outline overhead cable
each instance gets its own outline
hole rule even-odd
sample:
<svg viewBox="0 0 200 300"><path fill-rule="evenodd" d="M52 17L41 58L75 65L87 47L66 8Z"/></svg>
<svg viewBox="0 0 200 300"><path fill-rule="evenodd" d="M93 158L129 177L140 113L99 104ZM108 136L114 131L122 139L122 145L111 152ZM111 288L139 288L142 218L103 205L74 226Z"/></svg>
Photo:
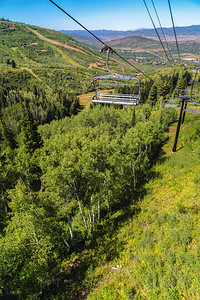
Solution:
<svg viewBox="0 0 200 300"><path fill-rule="evenodd" d="M157 29L154 22L150 12L148 8L147 4L145 0L143 0L145 6L150 18L152 23L157 35L163 49L168 61L170 64L171 65L169 57L166 51L161 39Z"/></svg>
<svg viewBox="0 0 200 300"><path fill-rule="evenodd" d="M163 29L161 22L156 9L155 5L153 0L151 0L155 13L160 26L161 32L162 30L163 37L164 37L167 48L172 58L173 58L172 53L170 49L169 45L167 41L166 36Z"/></svg>
<svg viewBox="0 0 200 300"><path fill-rule="evenodd" d="M174 34L175 38L176 45L179 58L179 62L181 60L180 55L179 47L176 33L174 22L172 11L171 7L170 0L168 0L169 9L170 11L171 19L173 27Z"/></svg>
<svg viewBox="0 0 200 300"><path fill-rule="evenodd" d="M119 54L113 49L104 42L94 34L78 21L63 9L53 1L52 0L48 0L64 13L74 21L85 30L96 39L101 43L107 47L115 54L120 58L131 66L139 72L142 73L142 74L153 82L155 81L152 79L142 71L136 67L123 57Z"/></svg>

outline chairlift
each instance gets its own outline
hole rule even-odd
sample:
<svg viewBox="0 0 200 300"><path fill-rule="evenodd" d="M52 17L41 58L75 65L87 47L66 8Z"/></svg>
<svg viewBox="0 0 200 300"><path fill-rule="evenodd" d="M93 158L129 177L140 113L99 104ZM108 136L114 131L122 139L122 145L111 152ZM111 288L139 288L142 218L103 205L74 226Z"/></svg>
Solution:
<svg viewBox="0 0 200 300"><path fill-rule="evenodd" d="M110 74L104 76L94 77L91 83L95 91L94 96L92 103L97 103L123 105L132 105L130 106L138 105L141 97L141 93L140 82L138 78L127 76L112 72L109 67L109 57L110 53L113 53L112 49L106 46L105 45L101 51L102 52L106 52L107 56L106 57L106 65L107 69ZM105 93L100 91L98 87L104 85L108 86L109 85L113 88L114 85L120 86L121 85L126 86L130 88L131 87L136 86L138 90L138 93L133 95L134 94L129 93L125 94L121 93L115 94L117 93ZM136 82L135 84L130 84L130 79L131 80L137 81ZM126 84L122 83L124 79L124 82L125 80ZM101 81L104 80L105 82ZM127 85L128 80L129 82Z"/></svg>
<svg viewBox="0 0 200 300"><path fill-rule="evenodd" d="M187 89L184 90L176 89L176 93L175 98L177 98L177 100L173 99L166 99L164 102L164 107L172 107L177 109L181 109L181 103L184 101L185 104L183 108L184 114L187 112L200 114L200 110L196 109L193 109L194 105L196 107L200 106L200 102L199 104L196 100L198 97L197 93L198 92ZM189 108L186 107L189 105Z"/></svg>
<svg viewBox="0 0 200 300"><path fill-rule="evenodd" d="M170 98L165 100L164 103L164 107L169 107L180 108L181 104L181 103L184 99L185 103L193 105L198 105L195 100L196 98L196 91L193 91L189 89L175 89L176 93L174 96L177 99L172 99Z"/></svg>

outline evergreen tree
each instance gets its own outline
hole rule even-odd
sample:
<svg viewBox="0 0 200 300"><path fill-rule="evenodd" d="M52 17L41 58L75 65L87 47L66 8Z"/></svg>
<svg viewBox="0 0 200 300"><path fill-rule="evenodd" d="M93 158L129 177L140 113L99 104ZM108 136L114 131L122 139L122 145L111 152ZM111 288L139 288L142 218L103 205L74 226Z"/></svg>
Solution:
<svg viewBox="0 0 200 300"><path fill-rule="evenodd" d="M22 138L24 146L26 153L33 154L33 152L37 149L42 147L43 143L43 142L40 135L37 130L37 126L35 120L34 120L29 108L27 102L24 102L22 105L22 118L20 122L21 128Z"/></svg>
<svg viewBox="0 0 200 300"><path fill-rule="evenodd" d="M187 85L187 78L182 76L180 76L177 83L176 89L178 89L182 90L186 89Z"/></svg>
<svg viewBox="0 0 200 300"><path fill-rule="evenodd" d="M154 84L153 84L149 93L148 102L152 105L150 106L154 106L156 104L157 98L157 86Z"/></svg>
<svg viewBox="0 0 200 300"><path fill-rule="evenodd" d="M148 80L146 80L142 82L141 85L141 96L140 103L145 103L147 101L149 93L151 89L152 85L152 81Z"/></svg>
<svg viewBox="0 0 200 300"><path fill-rule="evenodd" d="M41 169L38 165L37 160L37 158L35 154L35 150L41 148L43 144L43 142L40 135L37 130L37 126L35 121L34 120L29 108L27 102L22 103L22 118L20 124L21 122L21 131L23 144L25 151L25 155L23 155L20 164L23 171L22 172L22 178L24 182L26 182L28 188L30 193L39 191L41 187L41 182L40 178L42 173Z"/></svg>

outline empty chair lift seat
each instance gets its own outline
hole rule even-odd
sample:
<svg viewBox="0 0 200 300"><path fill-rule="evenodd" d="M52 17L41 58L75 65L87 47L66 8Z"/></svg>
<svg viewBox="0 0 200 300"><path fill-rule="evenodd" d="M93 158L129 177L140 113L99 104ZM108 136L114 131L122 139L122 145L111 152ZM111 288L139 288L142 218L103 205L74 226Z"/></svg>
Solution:
<svg viewBox="0 0 200 300"><path fill-rule="evenodd" d="M133 106L134 105L138 105L140 99L139 99L138 95L124 94L120 94L102 93L98 92L94 95L94 99L91 101L94 103L103 103L108 104L125 105L129 105Z"/></svg>
<svg viewBox="0 0 200 300"><path fill-rule="evenodd" d="M109 60L109 54L113 52L111 48L107 47L105 47L100 51L102 52L106 52L107 56L106 57L106 65L107 69L110 74L102 76L96 77L95 76L91 82L91 83L95 90L94 97L92 101L92 103L114 104L121 105L138 105L140 100L141 94L140 81L138 78L134 77L127 76L116 73L113 73L110 69L108 64ZM137 87L136 95L132 94L127 94L117 93L119 94L111 93L104 93L97 89L96 88L98 85L100 81L102 85L102 80L106 80L105 84L104 85L122 85L130 87L133 86ZM137 83L135 84L129 84L132 80ZM124 82L126 83L122 84L122 81ZM116 84L116 80L117 81L119 82Z"/></svg>

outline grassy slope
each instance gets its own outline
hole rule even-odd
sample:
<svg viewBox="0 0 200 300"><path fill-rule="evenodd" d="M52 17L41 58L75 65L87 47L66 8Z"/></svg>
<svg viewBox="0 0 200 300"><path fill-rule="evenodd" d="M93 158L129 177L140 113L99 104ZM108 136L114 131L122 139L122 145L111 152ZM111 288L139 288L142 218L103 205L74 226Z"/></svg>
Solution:
<svg viewBox="0 0 200 300"><path fill-rule="evenodd" d="M25 69L31 76L29 81L34 82L39 86L43 86L50 90L63 88L68 92L76 92L80 93L88 91L91 79L99 72L99 68L96 68L97 62L102 65L103 70L100 70L101 74L105 69L105 57L96 51L74 40L70 37L62 33L56 31L25 24L0 20L0 72L3 78L12 73L17 76L22 76ZM11 64L7 64L8 60L14 60L16 64L16 68L12 68Z"/></svg>
<svg viewBox="0 0 200 300"><path fill-rule="evenodd" d="M94 51L88 47L74 40L70 37L62 33L34 26L18 23L9 22L0 20L0 40L1 48L0 65L5 64L7 58L11 58L15 60L18 66L35 66L39 67L53 66L62 67L66 65L77 66L87 68L90 63L94 63L98 60L104 61L104 59ZM66 59L67 56L70 59Z"/></svg>
<svg viewBox="0 0 200 300"><path fill-rule="evenodd" d="M97 75L102 75L106 73L105 58L105 54L100 53L89 47L60 32L53 30L41 28L36 26L28 25L20 23L4 21L0 20L0 68L1 70L8 67L6 63L7 59L14 60L18 68L23 67L42 69L47 68L56 69L61 68L59 69L67 68L78 73L81 69L85 72L85 76L91 74L90 79ZM134 76L136 72L134 69L124 62L113 55L110 60L110 66L113 71L123 73L121 74ZM149 66L141 65L140 68L145 71L151 70L155 70L156 66Z"/></svg>
<svg viewBox="0 0 200 300"><path fill-rule="evenodd" d="M115 255L109 254L113 258L96 269L90 277L96 284L96 288L89 294L88 299L92 300L97 299L166 299L200 299L200 275L199 270L200 240L200 191L199 187L200 177L200 161L197 151L198 141L195 137L195 125L199 117L187 114L186 124L182 127L179 142L178 151L172 154L171 151L173 144L176 125L172 126L169 133L169 139L164 148L163 158L157 164L152 171L151 178L142 192L145 194L138 205L139 213L131 218L121 229L117 231L111 242L115 248Z"/></svg>

